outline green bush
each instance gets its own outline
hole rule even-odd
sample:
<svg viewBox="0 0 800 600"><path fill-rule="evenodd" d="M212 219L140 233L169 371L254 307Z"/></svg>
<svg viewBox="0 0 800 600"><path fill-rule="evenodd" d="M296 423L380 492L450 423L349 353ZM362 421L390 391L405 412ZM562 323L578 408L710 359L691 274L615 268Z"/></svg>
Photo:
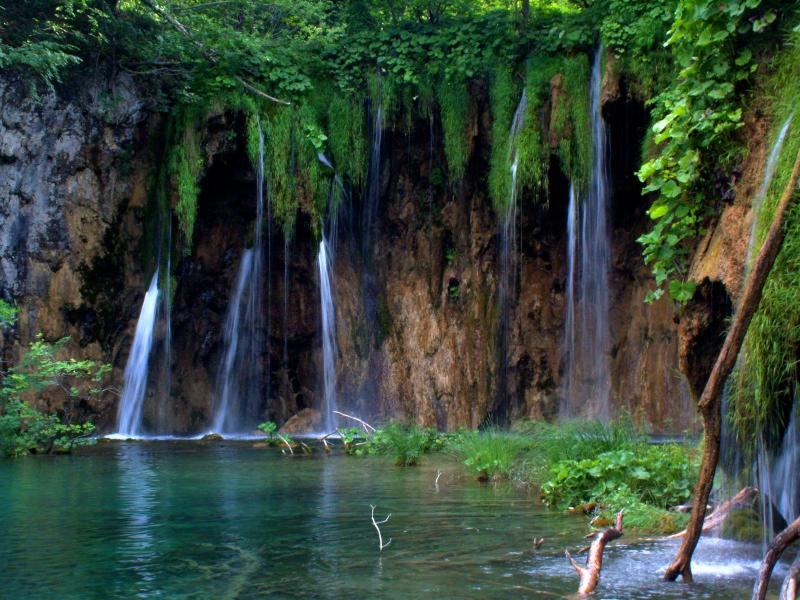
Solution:
<svg viewBox="0 0 800 600"><path fill-rule="evenodd" d="M90 423L69 424L69 411L79 401L99 395L104 391L100 386L111 369L110 365L100 364L89 360L61 359L57 356L70 339L63 338L54 343L47 342L39 335L15 366L0 374L0 454L7 456L17 456L29 453L50 453L58 451L69 451L77 446L95 443L90 437L94 430L94 425ZM64 421L57 415L43 413L28 403L28 398L48 389L61 393L65 398ZM14 323L16 309L4 302L0 302L0 326L8 326Z"/></svg>
<svg viewBox="0 0 800 600"><path fill-rule="evenodd" d="M689 499L696 476L696 467L688 449L676 444L663 445L641 445L635 448L615 450L601 453L595 458L560 461L551 467L551 478L542 485L542 496L549 505L564 507L592 502L607 503L609 498L616 497L632 498L656 507L665 509L672 505L683 503Z"/></svg>

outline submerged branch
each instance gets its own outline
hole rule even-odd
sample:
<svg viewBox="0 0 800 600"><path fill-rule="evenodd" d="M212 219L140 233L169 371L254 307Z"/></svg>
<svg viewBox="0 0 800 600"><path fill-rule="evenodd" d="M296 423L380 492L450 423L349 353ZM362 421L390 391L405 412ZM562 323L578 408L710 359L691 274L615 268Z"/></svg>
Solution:
<svg viewBox="0 0 800 600"><path fill-rule="evenodd" d="M588 595L594 591L598 582L602 566L603 555L605 547L609 542L619 538L623 535L623 521L624 509L617 514L615 526L593 535L596 537L589 548L589 553L585 566L581 566L573 559L568 550L564 552L568 560L580 577L580 581L578 593L582 595Z"/></svg>
<svg viewBox="0 0 800 600"><path fill-rule="evenodd" d="M385 548L389 546L392 540L391 537L384 545L381 531L379 527L380 524L384 524L388 521L391 516L391 513L383 520L376 522L374 514L375 509L375 505L371 505L371 519L372 523L376 530L378 534L379 540L379 551L381 551Z"/></svg>

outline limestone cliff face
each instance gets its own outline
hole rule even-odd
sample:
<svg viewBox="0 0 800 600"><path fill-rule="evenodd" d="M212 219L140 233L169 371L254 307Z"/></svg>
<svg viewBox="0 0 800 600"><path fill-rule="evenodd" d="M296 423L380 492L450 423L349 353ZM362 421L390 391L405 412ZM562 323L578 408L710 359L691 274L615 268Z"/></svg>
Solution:
<svg viewBox="0 0 800 600"><path fill-rule="evenodd" d="M76 82L71 95L48 93L35 100L22 85L0 77L0 295L20 305L18 325L2 339L7 355L16 355L40 331L49 339L72 336L66 353L123 365L129 344L130 324L124 315L134 309L143 289L136 251L142 232L137 212L141 212L146 197L148 117L147 104L128 78L118 76L109 80ZM108 394L92 406L73 408L98 419L101 425L114 415L116 398ZM44 398L41 402L58 402L57 398Z"/></svg>
<svg viewBox="0 0 800 600"><path fill-rule="evenodd" d="M361 194L355 189L351 205L341 213L335 252L339 403L341 408L374 419L398 417L447 430L520 418L556 418L561 397L565 303L567 184L554 164L547 199L520 198L516 295L510 303L506 360L499 360L499 226L486 190L491 125L485 92L477 90L468 174L462 183L448 184L439 123L416 123L411 133L384 132L378 216L370 250L365 253L359 231ZM71 335L70 354L112 362L114 384L120 386L141 301L154 265L143 262L148 184L157 164L159 120L124 76L86 86L74 98L50 94L35 103L9 82L0 83L0 269L0 293L22 306L20 324L3 342L7 353L18 353L38 330L50 338ZM222 324L242 253L250 239L255 212L255 177L244 150L242 119L234 114L211 115L201 135L206 158L193 245L188 255L176 257L171 367L172 381L168 394L152 385L145 403L145 418L179 434L201 432L209 421L222 348ZM635 240L648 226L643 199L634 176L644 115L640 106L626 100L624 86L613 80L604 96L611 143L614 190L612 222L611 326L612 403L662 431L680 431L692 413L678 369L678 326L668 301L646 306L641 300L653 284ZM300 217L294 238L287 243L275 224L269 230L269 259L265 308L263 418L283 422L298 411L321 406L321 350L317 245L309 219ZM107 431L114 426L117 398L111 394L79 410Z"/></svg>

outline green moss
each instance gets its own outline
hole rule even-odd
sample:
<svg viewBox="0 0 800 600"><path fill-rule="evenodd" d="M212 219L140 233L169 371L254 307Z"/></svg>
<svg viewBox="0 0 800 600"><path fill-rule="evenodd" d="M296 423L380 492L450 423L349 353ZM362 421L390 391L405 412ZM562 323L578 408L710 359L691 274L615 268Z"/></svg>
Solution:
<svg viewBox="0 0 800 600"><path fill-rule="evenodd" d="M559 140L557 151L564 173L574 182L578 190L583 192L587 189L591 165L592 146L591 137L591 123L589 91L590 71L588 58L584 53L563 59L561 70L562 77L561 90L558 100L552 108L553 112L552 120L555 138Z"/></svg>
<svg viewBox="0 0 800 600"><path fill-rule="evenodd" d="M490 96L492 119L492 147L490 161L489 186L489 193L495 207L500 211L504 209L509 201L511 189L511 166L513 159L511 155L512 150L509 146L509 134L515 110L520 98L520 93L519 87L514 79L512 69L506 66L501 66L494 73L491 81Z"/></svg>
<svg viewBox="0 0 800 600"><path fill-rule="evenodd" d="M178 195L174 210L177 217L184 252L188 253L191 247L197 208L197 201L199 193L199 179L205 167L201 146L200 131L208 111L205 106L198 105L176 106L171 117L172 121L168 135L165 165L169 183Z"/></svg>
<svg viewBox="0 0 800 600"><path fill-rule="evenodd" d="M543 123L543 110L550 97L550 81L558 70L559 60L544 56L536 56L529 59L526 71L525 89L528 103L523 126L518 135L517 143L518 163L518 185L529 191L534 198L547 191L550 156L547 127Z"/></svg>
<svg viewBox="0 0 800 600"><path fill-rule="evenodd" d="M761 302L749 328L743 347L743 365L735 374L732 398L732 419L741 443L751 447L760 434L764 434L768 444L776 442L782 434L797 388L797 370L800 359L800 279L796 276L800 269L800 207L796 203L786 216L784 241L764 288ZM797 98L800 94L800 34L794 33L785 51L776 58L761 94L770 100L769 111L772 121L770 142L773 143L787 118L794 112ZM771 223L777 203L789 178L796 157L800 151L800 122L796 114L783 145L772 181L757 217L757 233L753 255L757 254Z"/></svg>
<svg viewBox="0 0 800 600"><path fill-rule="evenodd" d="M354 187L362 187L365 182L368 160L364 105L364 100L362 96L351 94L337 93L330 98L328 113L327 135L333 161L338 173L349 180Z"/></svg>
<svg viewBox="0 0 800 600"><path fill-rule="evenodd" d="M463 80L442 81L437 90L437 97L442 122L444 149L448 167L449 181L453 183L462 180L465 174L468 158L469 141L468 134L468 124L469 110L471 99L468 91L467 82Z"/></svg>
<svg viewBox="0 0 800 600"><path fill-rule="evenodd" d="M281 108L271 115L267 123L267 140L268 150L265 154L269 195L274 220L283 227L284 232L291 234L294 230L298 204L295 186L296 182L294 174L295 150L293 142L293 134L295 121L293 108Z"/></svg>

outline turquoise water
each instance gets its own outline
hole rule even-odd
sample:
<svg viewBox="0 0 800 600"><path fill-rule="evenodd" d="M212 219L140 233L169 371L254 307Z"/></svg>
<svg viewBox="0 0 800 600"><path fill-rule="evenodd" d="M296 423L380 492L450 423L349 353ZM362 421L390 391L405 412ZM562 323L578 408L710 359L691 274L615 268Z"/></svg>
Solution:
<svg viewBox="0 0 800 600"><path fill-rule="evenodd" d="M532 494L510 485L480 485L443 457L431 456L418 468L399 468L382 459L340 456L288 457L273 449L254 449L248 444L160 443L105 443L73 456L24 458L0 462L0 598L71 599L104 598L393 598L562 598L575 592L577 580L562 551L582 547L587 520L545 510ZM596 598L748 599L758 564L759 547L715 540L703 541L696 555L696 585L660 583L657 572L669 562L677 544L670 542L638 542L625 538L608 549ZM381 531L393 543L381 553L370 519L370 504L376 505L378 518L393 513ZM530 550L533 537L547 538L539 552ZM443 472L437 487L434 482L439 467Z"/></svg>

